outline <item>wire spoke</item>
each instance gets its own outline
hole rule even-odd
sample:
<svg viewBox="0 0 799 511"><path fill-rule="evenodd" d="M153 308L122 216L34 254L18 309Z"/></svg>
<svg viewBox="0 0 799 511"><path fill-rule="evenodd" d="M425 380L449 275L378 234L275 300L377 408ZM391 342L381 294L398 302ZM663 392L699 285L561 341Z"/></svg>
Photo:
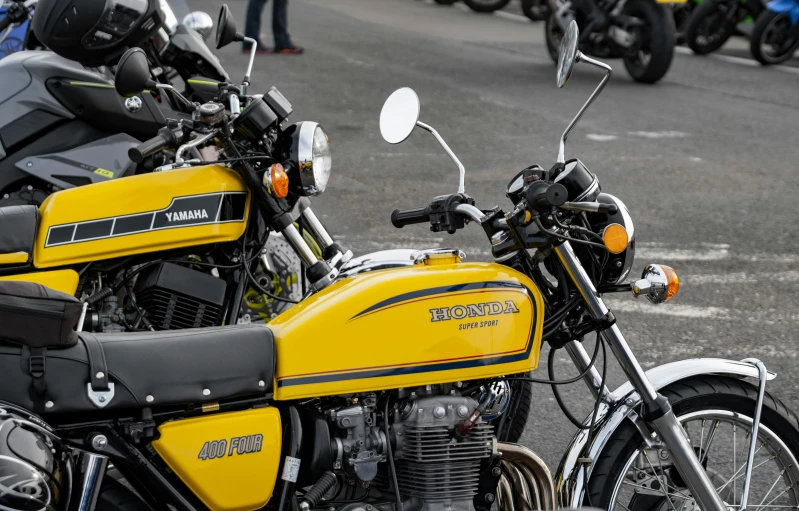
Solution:
<svg viewBox="0 0 799 511"><path fill-rule="evenodd" d="M699 458L701 464L707 459L709 452L711 446L715 436L717 430L721 424L721 420L714 420L714 423L711 427L709 431L706 445L700 443L700 454Z"/></svg>
<svg viewBox="0 0 799 511"><path fill-rule="evenodd" d="M667 501L668 501L672 511L676 511L673 503L669 497L667 490L668 485L664 480L662 484L662 489ZM648 457L646 450L645 449L642 453L648 464L653 473L654 477L660 482L660 478L656 475L657 473Z"/></svg>
<svg viewBox="0 0 799 511"><path fill-rule="evenodd" d="M645 486L630 482L625 480L623 483L624 484L638 488L648 491L653 491L651 492L657 491ZM681 494L669 494L664 491L666 498L670 501L669 497L673 497L678 498L685 500L690 500L691 498L690 496L686 496ZM673 503L672 506L673 509Z"/></svg>
<svg viewBox="0 0 799 511"><path fill-rule="evenodd" d="M784 468L777 477L771 486L766 494L763 498L760 503L762 505L766 500L769 496L778 483L783 477L785 473L785 472Z"/></svg>
<svg viewBox="0 0 799 511"><path fill-rule="evenodd" d="M720 491L728 485L736 479L744 474L743 470L746 468L746 462L741 467L736 470L731 478L720 487L715 490ZM754 467L753 468L753 473L756 468L761 466L765 463L775 458L772 456ZM755 451L755 456L765 445L765 441Z"/></svg>

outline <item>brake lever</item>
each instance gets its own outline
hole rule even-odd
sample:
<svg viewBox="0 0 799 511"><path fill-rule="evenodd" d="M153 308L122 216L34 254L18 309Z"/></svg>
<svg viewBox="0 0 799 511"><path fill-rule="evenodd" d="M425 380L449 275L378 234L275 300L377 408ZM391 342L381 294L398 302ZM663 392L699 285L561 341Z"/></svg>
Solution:
<svg viewBox="0 0 799 511"><path fill-rule="evenodd" d="M597 213L616 214L618 211L618 206L614 204L608 204L596 202L566 202L558 208L573 211L577 211Z"/></svg>

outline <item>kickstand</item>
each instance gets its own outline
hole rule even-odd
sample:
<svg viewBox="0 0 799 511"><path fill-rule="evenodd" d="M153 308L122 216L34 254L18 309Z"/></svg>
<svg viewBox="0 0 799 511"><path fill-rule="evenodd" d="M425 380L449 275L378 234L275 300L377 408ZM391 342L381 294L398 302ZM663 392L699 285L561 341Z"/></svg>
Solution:
<svg viewBox="0 0 799 511"><path fill-rule="evenodd" d="M767 371L763 362L758 359L752 358L748 358L741 361L751 364L758 370L759 384L758 397L752 423L751 437L745 475L740 511L746 511L749 492L755 454L757 443L758 432L761 419L762 408L764 400L767 377Z"/></svg>

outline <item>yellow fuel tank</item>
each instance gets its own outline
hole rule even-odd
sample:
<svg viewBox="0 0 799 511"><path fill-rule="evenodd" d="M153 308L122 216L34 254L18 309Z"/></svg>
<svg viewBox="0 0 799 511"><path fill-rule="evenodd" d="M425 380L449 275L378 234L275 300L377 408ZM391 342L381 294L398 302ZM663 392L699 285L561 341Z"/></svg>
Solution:
<svg viewBox="0 0 799 511"><path fill-rule="evenodd" d="M277 365L275 399L283 400L469 380L529 371L537 367L542 333L544 309L540 292L528 277L510 268L492 263L454 263L423 265L367 273L344 279L295 306L269 323L277 341Z"/></svg>
<svg viewBox="0 0 799 511"><path fill-rule="evenodd" d="M249 194L242 180L233 170L216 165L139 175L61 191L50 195L40 207L40 220L34 253L34 265L38 268L54 267L182 247L235 240L244 233L249 202Z"/></svg>
<svg viewBox="0 0 799 511"><path fill-rule="evenodd" d="M235 412L231 412L168 422L158 427L160 437L151 444L167 464L207 507L213 511L251 510L263 507L271 497L278 474L282 442L280 413L274 408L262 408Z"/></svg>

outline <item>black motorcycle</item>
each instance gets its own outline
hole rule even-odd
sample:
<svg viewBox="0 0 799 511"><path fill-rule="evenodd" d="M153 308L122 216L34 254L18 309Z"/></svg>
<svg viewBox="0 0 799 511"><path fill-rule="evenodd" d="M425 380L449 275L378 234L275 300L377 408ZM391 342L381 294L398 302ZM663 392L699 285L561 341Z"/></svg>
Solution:
<svg viewBox="0 0 799 511"><path fill-rule="evenodd" d="M685 34L686 43L695 54L702 55L711 53L722 47L735 32L738 23L750 17L756 19L766 9L761 0L704 0L693 11L686 25Z"/></svg>
<svg viewBox="0 0 799 511"><path fill-rule="evenodd" d="M26 51L15 53L0 61L0 74L4 79L0 100L0 206L20 204L40 204L50 193L62 189L94 183L151 170L164 161L131 162L127 151L143 140L153 137L169 118L190 117L190 111L177 96L170 94L143 94L123 100L114 92L112 68L87 66L61 56L60 47L48 52L32 32L25 42ZM171 0L171 4L162 1L159 6L164 17L163 24L146 43L148 57L158 71L155 77L159 83L170 84L181 80L185 85L183 95L194 101L203 101L219 81L229 81L229 76L205 43L203 36L209 35L214 23L206 13L189 13L179 24L172 8L182 0ZM18 23L20 18L30 16L24 3L14 2L0 25Z"/></svg>
<svg viewBox="0 0 799 511"><path fill-rule="evenodd" d="M598 8L604 12L608 20L607 28L599 32L587 34L580 42L580 50L583 54L601 58L621 58L628 72L634 80L643 83L655 83L665 76L673 59L675 40L675 29L673 15L667 9L667 4L649 0L598 0ZM546 21L545 38L548 51L553 61L557 62L560 44L566 28L573 19L583 31L586 25L585 14L575 8L573 0L552 0L551 11Z"/></svg>

